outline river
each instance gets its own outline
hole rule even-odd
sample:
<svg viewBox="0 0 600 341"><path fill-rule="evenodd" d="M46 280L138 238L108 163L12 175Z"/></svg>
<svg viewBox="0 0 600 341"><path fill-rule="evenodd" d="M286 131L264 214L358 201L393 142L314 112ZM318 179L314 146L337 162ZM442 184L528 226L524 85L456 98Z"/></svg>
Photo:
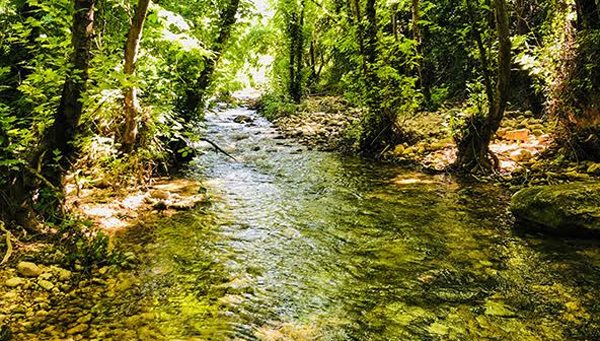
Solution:
<svg viewBox="0 0 600 341"><path fill-rule="evenodd" d="M600 339L600 252L596 241L553 239L514 231L506 210L507 192L492 185L461 184L450 177L421 174L359 158L312 150L280 136L271 124L249 109L219 109L206 115L206 136L235 156L237 162L211 151L209 146L199 145L203 152L189 172L189 176L203 181L214 203L160 222L144 248L145 256L139 272L146 311L154 315L151 327L167 340L531 340ZM232 121L241 114L253 120L241 125Z"/></svg>

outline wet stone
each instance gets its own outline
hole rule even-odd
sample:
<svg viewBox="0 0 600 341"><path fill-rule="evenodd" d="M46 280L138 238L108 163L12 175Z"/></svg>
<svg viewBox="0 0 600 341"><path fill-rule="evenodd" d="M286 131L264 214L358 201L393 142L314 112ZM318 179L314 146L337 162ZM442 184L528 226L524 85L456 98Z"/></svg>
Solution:
<svg viewBox="0 0 600 341"><path fill-rule="evenodd" d="M43 273L42 269L40 267L33 263L29 262L21 262L17 265L17 269L18 273L25 277L37 277Z"/></svg>
<svg viewBox="0 0 600 341"><path fill-rule="evenodd" d="M52 290L54 288L54 284L52 282L45 280L42 279L38 281L38 285L44 289L48 291Z"/></svg>
<svg viewBox="0 0 600 341"><path fill-rule="evenodd" d="M20 286L26 283L27 282L25 279L17 277L16 277L8 279L5 283L5 286L12 288Z"/></svg>

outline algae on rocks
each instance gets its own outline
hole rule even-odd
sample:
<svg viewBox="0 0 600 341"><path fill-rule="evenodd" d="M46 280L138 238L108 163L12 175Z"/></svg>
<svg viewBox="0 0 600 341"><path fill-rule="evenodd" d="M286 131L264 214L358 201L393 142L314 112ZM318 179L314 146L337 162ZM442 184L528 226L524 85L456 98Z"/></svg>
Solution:
<svg viewBox="0 0 600 341"><path fill-rule="evenodd" d="M520 226L530 226L551 234L574 236L600 236L600 182L586 182L546 186L540 186L523 189L515 194L511 201L511 210Z"/></svg>

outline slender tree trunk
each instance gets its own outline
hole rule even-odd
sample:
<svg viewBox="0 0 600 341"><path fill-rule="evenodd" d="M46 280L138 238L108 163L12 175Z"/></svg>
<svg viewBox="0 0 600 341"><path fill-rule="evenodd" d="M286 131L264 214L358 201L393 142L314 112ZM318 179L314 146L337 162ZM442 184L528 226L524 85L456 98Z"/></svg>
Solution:
<svg viewBox="0 0 600 341"><path fill-rule="evenodd" d="M30 168L39 169L40 176L44 179L41 188L49 190L44 194L48 200L45 204L56 209L56 213L60 213L64 197L63 188L63 177L70 167L71 160L75 152L73 143L83 109L82 98L86 90L94 25L94 12L95 0L75 0L75 9L72 30L72 40L73 52L71 60L72 68L65 81L59 106L55 114L53 124L47 129ZM44 202L44 197L39 200Z"/></svg>
<svg viewBox="0 0 600 341"><path fill-rule="evenodd" d="M186 91L186 97L185 110L190 119L196 118L199 112L201 106L204 102L206 92L211 84L213 74L231 35L232 30L237 20L236 17L239 8L240 0L230 0L227 6L220 14L219 33L211 49L215 56L204 58L204 68L201 72L193 88Z"/></svg>
<svg viewBox="0 0 600 341"><path fill-rule="evenodd" d="M309 58L310 74L308 82L309 87L313 87L317 82L318 81L317 68L316 64L317 62L317 53L316 51L314 39L311 39L309 47Z"/></svg>
<svg viewBox="0 0 600 341"><path fill-rule="evenodd" d="M131 77L135 72L135 66L138 57L144 24L150 3L150 0L139 0L129 28L129 33L127 33L127 42L125 45L125 60L124 71L126 76ZM125 128L123 134L122 146L124 151L131 152L134 148L136 143L138 131L138 124L137 122L140 111L137 95L137 90L135 86L128 86L123 93L124 99L125 123Z"/></svg>
<svg viewBox="0 0 600 341"><path fill-rule="evenodd" d="M468 16L471 23L471 29L473 37L477 45L478 50L479 54L481 71L482 71L484 85L486 90L486 94L491 108L493 105L494 96L493 93L493 87L491 79L492 78L488 60L487 51L483 42L481 35L479 24L479 18L476 14L475 10L471 2L473 0L465 0L467 5Z"/></svg>
<svg viewBox="0 0 600 341"><path fill-rule="evenodd" d="M300 103L302 96L303 91L302 87L303 83L303 65L304 43L304 16L305 10L304 5L304 1L302 1L301 4L299 19L295 38L296 42L295 46L296 50L294 51L295 55L296 63L296 77L294 87L292 94L292 98L296 103Z"/></svg>
<svg viewBox="0 0 600 341"><path fill-rule="evenodd" d="M420 12L420 0L412 0L412 24L413 38L416 43L416 52L418 57L418 61L416 69L417 73L418 81L418 86L421 90L425 98L425 102L429 102L431 96L430 94L430 90L427 83L424 78L423 65L425 62L424 56L422 51L423 37L421 32L421 28L419 23L421 19Z"/></svg>
<svg viewBox="0 0 600 341"><path fill-rule="evenodd" d="M511 47L508 17L505 0L494 0L495 20L499 46L497 79L495 91L488 89L489 103L489 110L486 116L475 115L469 119L462 136L457 141L458 152L455 167L461 172L488 172L498 166L497 159L490 153L489 144L497 131L503 118L509 93L511 69ZM483 65L484 70L488 69L488 65Z"/></svg>
<svg viewBox="0 0 600 341"><path fill-rule="evenodd" d="M394 37L394 39L397 43L399 40L398 20L397 15L398 17L398 3L394 3L393 5L392 3L391 14L391 19L392 33Z"/></svg>
<svg viewBox="0 0 600 341"><path fill-rule="evenodd" d="M368 73L365 49L365 37L363 20L361 8L360 4L360 0L350 0L350 10L355 19L352 21L352 16L350 17L351 21L351 24L354 23L356 27L357 38L359 45L359 52L362 57L362 68L365 75Z"/></svg>
<svg viewBox="0 0 600 341"><path fill-rule="evenodd" d="M289 77L288 92L290 96L295 100L296 79L296 65L295 67L296 59L296 45L298 42L296 38L297 34L298 26L298 22L297 13L293 12L290 17L290 21L288 25L288 31L290 43L289 50L289 63L288 67Z"/></svg>
<svg viewBox="0 0 600 341"><path fill-rule="evenodd" d="M150 0L139 0L131 24L127 37L125 49L124 68L124 72L126 76L130 77L135 73L135 69L142 37L144 23L147 15ZM137 90L135 86L129 86L124 91L124 102L125 124L122 142L123 149L130 153L134 148L136 143L138 131L138 124L137 122L140 110L137 95Z"/></svg>
<svg viewBox="0 0 600 341"><path fill-rule="evenodd" d="M378 29L376 13L376 0L367 0L366 5L365 11L367 22L366 36L367 36L365 47L365 53L367 58L367 62L372 65L369 66L371 67L374 65L377 59L377 35Z"/></svg>
<svg viewBox="0 0 600 341"><path fill-rule="evenodd" d="M288 29L288 36L290 44L289 49L289 73L288 94L295 103L299 103L302 99L303 87L303 75L304 41L304 19L305 5L303 0L300 4L300 8L294 9L289 18Z"/></svg>

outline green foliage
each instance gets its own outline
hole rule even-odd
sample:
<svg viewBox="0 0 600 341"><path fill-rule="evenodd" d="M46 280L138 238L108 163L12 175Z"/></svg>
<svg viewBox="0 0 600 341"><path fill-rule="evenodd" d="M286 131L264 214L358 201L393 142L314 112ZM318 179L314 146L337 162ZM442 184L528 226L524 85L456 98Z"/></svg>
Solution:
<svg viewBox="0 0 600 341"><path fill-rule="evenodd" d="M295 114L297 110L297 105L285 97L276 94L270 93L272 94L267 94L261 97L259 105L259 109L262 115L268 119L272 120L281 117L289 116Z"/></svg>
<svg viewBox="0 0 600 341"><path fill-rule="evenodd" d="M82 220L75 217L71 217L63 220L60 226L58 226L59 232L59 236L61 239L60 246L65 256L64 262L73 269L81 268L87 271L91 271L93 266L101 266L118 263L121 256L118 252L114 252L109 249L109 237L105 234L99 231L93 231L91 222Z"/></svg>

